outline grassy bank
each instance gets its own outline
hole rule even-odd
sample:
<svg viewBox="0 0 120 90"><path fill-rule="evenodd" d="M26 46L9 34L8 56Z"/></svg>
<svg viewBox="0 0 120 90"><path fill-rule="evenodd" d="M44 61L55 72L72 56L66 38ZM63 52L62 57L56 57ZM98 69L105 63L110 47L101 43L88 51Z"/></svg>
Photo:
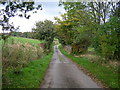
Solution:
<svg viewBox="0 0 120 90"><path fill-rule="evenodd" d="M62 53L66 56L72 60L76 63L84 68L98 79L103 83L105 84L110 88L119 88L118 78L119 74L118 76L119 73L115 71L113 70L115 69L108 68L97 63L94 63L90 62L90 60L86 58L74 57L75 56L68 54L65 50L64 52L63 48L59 47Z"/></svg>
<svg viewBox="0 0 120 90"><path fill-rule="evenodd" d="M42 81L44 77L44 76L49 64L52 57L52 53L53 55L52 51L50 54L41 59L36 60L31 62L32 63L29 63L27 67L21 69L19 73L14 72L13 70L9 70L9 72L6 72L5 76L8 81L9 79L9 83L7 85L3 85L3 88L39 88Z"/></svg>
<svg viewBox="0 0 120 90"><path fill-rule="evenodd" d="M47 55L45 54L43 49L40 47L39 43L44 42L38 40L26 38L16 37L9 37L6 43L2 49L2 66L3 64L2 71L3 69L2 73L3 77L2 78L2 87L5 88L38 88L40 85L44 76L45 72L48 67L50 60L52 56L52 52ZM4 43L4 42L2 39L1 41Z"/></svg>

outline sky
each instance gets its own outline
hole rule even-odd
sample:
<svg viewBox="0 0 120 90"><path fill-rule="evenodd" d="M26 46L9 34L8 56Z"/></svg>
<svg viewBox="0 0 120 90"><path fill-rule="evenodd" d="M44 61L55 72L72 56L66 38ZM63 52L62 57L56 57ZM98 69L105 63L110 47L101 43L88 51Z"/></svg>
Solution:
<svg viewBox="0 0 120 90"><path fill-rule="evenodd" d="M31 15L30 19L21 18L19 17L15 17L10 19L10 22L13 22L15 26L15 27L20 26L19 31L20 32L27 32L31 31L34 26L35 28L35 23L39 21L42 21L47 19L48 20L52 20L54 22L55 21L54 18L55 16L60 17L61 14L65 13L65 11L63 7L64 6L58 6L59 2L59 0L33 0L37 3L35 4L42 4L42 10L39 10L37 13L33 14L31 13L33 12L28 13ZM0 25L0 34L2 31L2 29ZM2 7L0 7L0 8L4 8ZM118 0L114 0L116 1Z"/></svg>
<svg viewBox="0 0 120 90"><path fill-rule="evenodd" d="M17 31L22 32L28 32L32 31L32 28L35 27L35 23L39 21L43 21L47 19L48 20L53 20L51 21L55 22L54 18L55 16L60 17L61 14L65 13L65 11L63 7L62 6L58 6L59 2L58 0L49 2L44 0L44 2L40 2L39 0L35 0L37 1L34 3L39 4L43 5L42 6L42 10L40 10L36 13L34 14L31 12L28 13L32 16L28 19L22 18L17 16L10 19L10 22L13 22L15 26L15 27L20 26L19 30ZM0 33L2 31L0 27Z"/></svg>

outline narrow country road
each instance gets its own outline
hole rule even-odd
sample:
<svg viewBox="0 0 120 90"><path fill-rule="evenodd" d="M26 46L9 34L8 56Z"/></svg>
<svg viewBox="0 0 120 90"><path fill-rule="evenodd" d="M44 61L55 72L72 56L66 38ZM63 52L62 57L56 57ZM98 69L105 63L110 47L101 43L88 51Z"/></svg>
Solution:
<svg viewBox="0 0 120 90"><path fill-rule="evenodd" d="M57 46L54 46L54 54L48 70L46 74L44 83L42 84L41 88L100 88L90 77L86 75L71 61L61 53Z"/></svg>

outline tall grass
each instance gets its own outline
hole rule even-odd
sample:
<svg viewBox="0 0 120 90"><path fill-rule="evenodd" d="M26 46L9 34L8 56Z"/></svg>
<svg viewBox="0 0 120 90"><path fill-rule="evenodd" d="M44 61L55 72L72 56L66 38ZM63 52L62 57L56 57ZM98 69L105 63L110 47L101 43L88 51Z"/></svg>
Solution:
<svg viewBox="0 0 120 90"><path fill-rule="evenodd" d="M3 69L2 67L3 74L2 72L3 76L3 79L4 83L8 83L9 81L8 79L4 79L6 78L5 76L6 72L8 72L10 70L14 71L14 73L21 73L21 70L20 72L21 68L22 68L26 67L28 64L34 60L36 60L42 58L44 55L43 50L39 45L40 41L36 41L35 39L35 41L31 39L30 40L25 38L26 39L22 38L21 41L19 37L19 41L16 41L15 38L12 37L12 39L10 37L7 41L2 47L2 63ZM15 39L13 40L14 42L14 43L10 40ZM3 39L2 42L4 43Z"/></svg>
<svg viewBox="0 0 120 90"><path fill-rule="evenodd" d="M11 44L13 45L9 44L5 45L3 48L3 54L2 52L3 56L3 59L2 57L3 62L3 66L5 66L2 68L14 67L23 67L28 63L33 60L35 60L42 57L43 55L43 49L39 47L35 46L37 47L35 47L29 44L23 44L19 43L17 44Z"/></svg>

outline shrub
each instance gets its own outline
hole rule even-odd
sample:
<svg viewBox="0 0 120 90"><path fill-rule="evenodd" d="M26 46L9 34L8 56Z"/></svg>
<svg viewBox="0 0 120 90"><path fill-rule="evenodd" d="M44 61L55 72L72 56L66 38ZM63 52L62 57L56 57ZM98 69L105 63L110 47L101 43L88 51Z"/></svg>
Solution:
<svg viewBox="0 0 120 90"><path fill-rule="evenodd" d="M120 44L120 39L119 35L120 31L120 27L118 27L120 24L120 22L117 17L114 17L112 18L107 22L105 24L101 25L100 26L98 30L94 39L94 43L93 41L94 44L93 44L96 51L107 60L119 60L120 56L120 52L119 48L120 46L119 42Z"/></svg>

